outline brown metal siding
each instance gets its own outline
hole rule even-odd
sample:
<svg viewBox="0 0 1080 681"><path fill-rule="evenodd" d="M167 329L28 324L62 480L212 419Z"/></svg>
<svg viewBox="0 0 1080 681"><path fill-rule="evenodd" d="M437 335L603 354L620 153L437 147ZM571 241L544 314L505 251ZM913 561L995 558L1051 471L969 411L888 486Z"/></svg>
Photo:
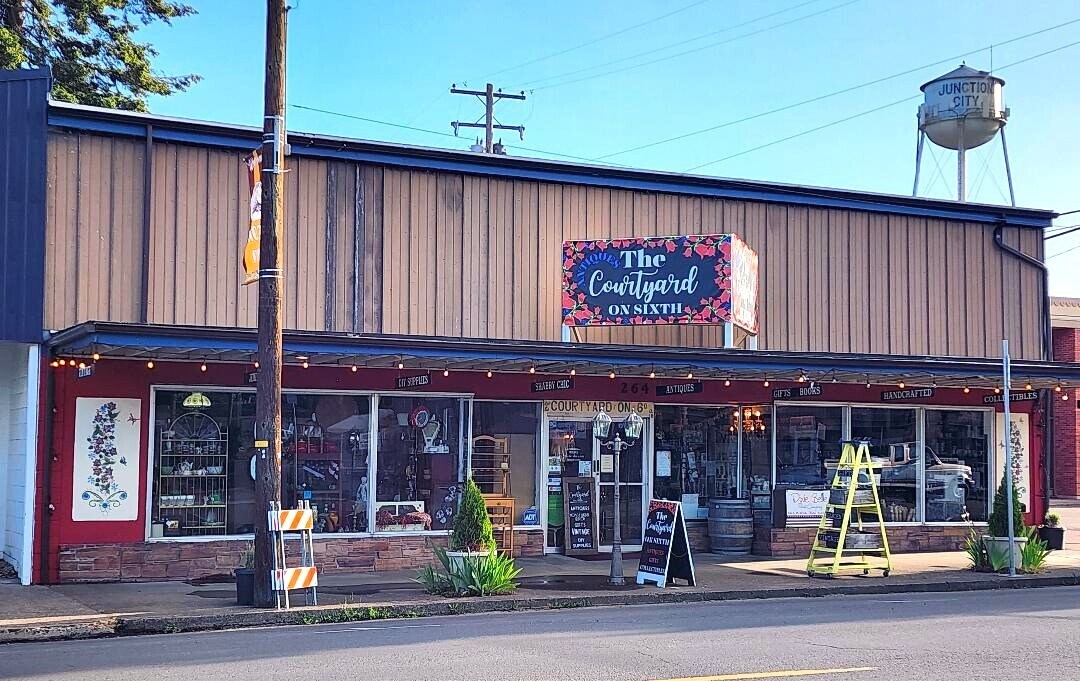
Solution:
<svg viewBox="0 0 1080 681"><path fill-rule="evenodd" d="M992 243L993 225L870 213L391 168L305 158L287 160L284 250L286 280L285 324L288 328L497 338L558 339L561 334L561 242L571 239L734 231L759 252L760 348L785 350L995 356L1006 328L1017 357L1040 358L1042 279L1036 270L1005 255ZM241 152L156 142L152 160L147 297L142 301L142 171L144 143L108 137L52 132L48 152L48 285L44 303L47 325L57 329L90 319L137 321L143 313L154 323L254 326L256 286L241 287L240 257L247 231L248 180ZM720 327L641 328L580 329L581 341L715 347L723 343ZM1005 242L1041 258L1041 236L1036 230L1008 228Z"/></svg>

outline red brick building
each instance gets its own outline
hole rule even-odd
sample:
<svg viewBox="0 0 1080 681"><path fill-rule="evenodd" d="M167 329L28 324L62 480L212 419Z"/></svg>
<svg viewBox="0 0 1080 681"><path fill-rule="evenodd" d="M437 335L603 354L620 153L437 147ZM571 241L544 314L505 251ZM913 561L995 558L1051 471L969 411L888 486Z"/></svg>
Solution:
<svg viewBox="0 0 1080 681"><path fill-rule="evenodd" d="M1067 498L1080 498L1080 412L1075 399L1080 396L1080 390L1072 389L1068 400L1055 401L1054 420L1053 492L1056 497ZM1080 298L1052 298L1051 307L1053 359L1060 362L1080 362Z"/></svg>

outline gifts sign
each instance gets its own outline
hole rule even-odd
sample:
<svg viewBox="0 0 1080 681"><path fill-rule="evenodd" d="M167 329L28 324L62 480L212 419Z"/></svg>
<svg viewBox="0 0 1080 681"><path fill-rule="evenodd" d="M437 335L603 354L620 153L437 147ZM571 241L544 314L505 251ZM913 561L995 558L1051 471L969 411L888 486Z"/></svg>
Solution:
<svg viewBox="0 0 1080 681"><path fill-rule="evenodd" d="M583 554L594 554L598 552L597 539L597 516L595 510L595 480L591 477L564 478L563 487L565 530L565 551L566 555Z"/></svg>
<svg viewBox="0 0 1080 681"><path fill-rule="evenodd" d="M696 584L694 568L681 506L680 502L651 499L648 508L636 581L639 585L651 582L663 588L673 579L685 579L690 587Z"/></svg>

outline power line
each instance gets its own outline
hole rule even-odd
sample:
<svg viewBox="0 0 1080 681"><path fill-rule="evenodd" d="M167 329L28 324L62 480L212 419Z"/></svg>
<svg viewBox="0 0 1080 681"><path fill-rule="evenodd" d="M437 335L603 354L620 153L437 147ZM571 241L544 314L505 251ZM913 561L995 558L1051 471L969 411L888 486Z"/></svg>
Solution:
<svg viewBox="0 0 1080 681"><path fill-rule="evenodd" d="M494 72L488 75L485 80L504 73L554 58L626 33L664 19L710 1L711 0L698 0L680 8L631 26L613 32L568 48L538 57ZM813 3L821 0L809 0Z"/></svg>
<svg viewBox="0 0 1080 681"><path fill-rule="evenodd" d="M609 158L680 140L789 110L884 82L985 51L989 47L983 47L916 67L800 101L737 119L663 139L600 156L598 160ZM994 43L995 47L1012 43L1080 22L1080 17L1072 20L999 42Z"/></svg>
<svg viewBox="0 0 1080 681"><path fill-rule="evenodd" d="M819 0L808 0L799 4L780 10L731 26L686 40L614 60L559 74L529 81L523 85L526 89L541 90L575 83L642 67L669 60L752 36L785 26L829 12L860 1L861 0L848 0L838 5L790 20L727 39L645 62L569 80L541 85L536 84L567 77L620 63L681 46L715 35L727 32L816 2Z"/></svg>
<svg viewBox="0 0 1080 681"><path fill-rule="evenodd" d="M1045 260L1049 260L1068 253L1076 250L1080 249L1080 245L1077 245L1063 251L1056 253L1045 258Z"/></svg>
<svg viewBox="0 0 1080 681"><path fill-rule="evenodd" d="M834 126L922 97L921 93L869 109L816 127L796 133L780 139L737 152L715 160L689 168L684 172L690 172L759 150L766 148ZM1080 40L1071 43L998 67L998 71L1018 65L1080 44Z"/></svg>
<svg viewBox="0 0 1080 681"><path fill-rule="evenodd" d="M1063 231L1058 232L1044 237L1044 240L1048 240L1054 238L1064 236L1080 231L1080 224L1075 226L1071 226Z"/></svg>
<svg viewBox="0 0 1080 681"><path fill-rule="evenodd" d="M298 104L289 104L290 107L334 116L362 121L375 124L461 140L461 138L450 133L365 117L352 114ZM594 162L594 159L546 150L522 146L511 145L511 148L526 151L575 160L590 162ZM627 167L621 164L611 163L612 166Z"/></svg>

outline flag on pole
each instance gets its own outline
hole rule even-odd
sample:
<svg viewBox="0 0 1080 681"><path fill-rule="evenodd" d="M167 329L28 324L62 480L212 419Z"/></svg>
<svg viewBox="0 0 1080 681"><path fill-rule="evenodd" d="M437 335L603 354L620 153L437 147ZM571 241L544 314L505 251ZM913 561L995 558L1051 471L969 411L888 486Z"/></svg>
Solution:
<svg viewBox="0 0 1080 681"><path fill-rule="evenodd" d="M251 191L249 205L249 227L248 236L243 255L244 285L250 284L257 281L260 264L261 206L262 193L261 180L261 152L257 149L244 159L247 166Z"/></svg>

